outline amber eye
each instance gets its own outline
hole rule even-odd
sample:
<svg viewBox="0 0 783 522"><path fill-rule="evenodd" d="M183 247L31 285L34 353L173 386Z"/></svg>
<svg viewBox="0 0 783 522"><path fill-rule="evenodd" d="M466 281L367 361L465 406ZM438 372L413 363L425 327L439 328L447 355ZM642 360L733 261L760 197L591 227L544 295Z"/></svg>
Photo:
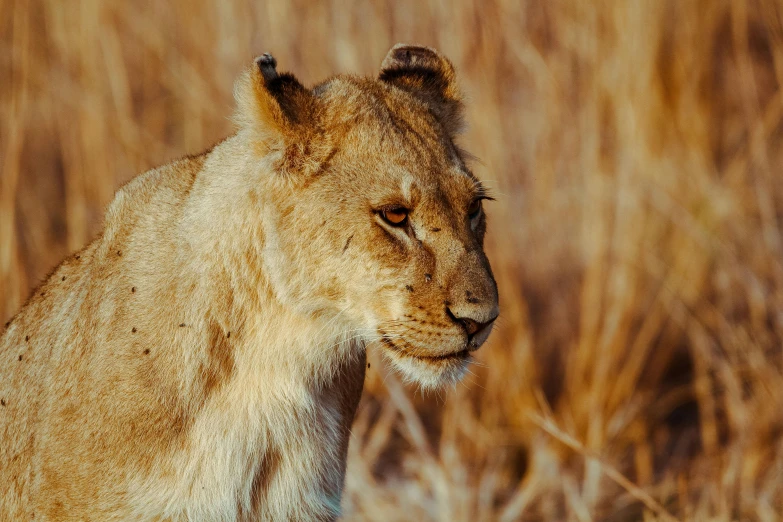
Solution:
<svg viewBox="0 0 783 522"><path fill-rule="evenodd" d="M482 207L481 203L481 199L477 199L472 202L468 208L468 215L471 220L475 219L479 216Z"/></svg>
<svg viewBox="0 0 783 522"><path fill-rule="evenodd" d="M382 210L380 212L381 217L389 224L396 227L400 227L405 225L407 221L409 211L407 209L400 207Z"/></svg>

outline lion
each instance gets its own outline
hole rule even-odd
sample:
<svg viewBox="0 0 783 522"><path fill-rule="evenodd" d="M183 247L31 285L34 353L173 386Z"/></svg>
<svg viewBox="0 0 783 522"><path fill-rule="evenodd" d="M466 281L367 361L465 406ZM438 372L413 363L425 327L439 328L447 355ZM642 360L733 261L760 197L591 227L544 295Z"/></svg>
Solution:
<svg viewBox="0 0 783 522"><path fill-rule="evenodd" d="M237 132L201 155L184 158L140 175L120 189L107 210L102 232L90 245L64 260L7 326L0 341L0 520L165 521L332 520L339 516L349 431L363 389L367 346L374 343L406 378L428 389L456 382L465 372L474 351L485 342L498 315L498 289L483 249L487 192L466 164L466 154L454 144L462 125L462 105L451 62L434 49L400 44L389 50L377 78L338 75L308 89L291 74L278 74L274 57L261 55L235 84Z"/></svg>

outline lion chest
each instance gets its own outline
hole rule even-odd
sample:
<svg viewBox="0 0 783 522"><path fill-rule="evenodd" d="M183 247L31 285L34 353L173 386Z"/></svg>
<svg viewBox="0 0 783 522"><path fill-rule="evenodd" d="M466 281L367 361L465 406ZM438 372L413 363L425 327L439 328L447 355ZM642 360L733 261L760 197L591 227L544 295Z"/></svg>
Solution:
<svg viewBox="0 0 783 522"><path fill-rule="evenodd" d="M305 518L330 520L339 513L350 429L363 384L365 362L363 354L360 360L336 373L334 379L320 386L299 382L276 382L276 386L236 382L203 409L189 432L186 445L170 460L169 472L162 479L166 487L147 488L139 498L168 493L160 500L162 505L178 505L178 513L189 519L236 520Z"/></svg>

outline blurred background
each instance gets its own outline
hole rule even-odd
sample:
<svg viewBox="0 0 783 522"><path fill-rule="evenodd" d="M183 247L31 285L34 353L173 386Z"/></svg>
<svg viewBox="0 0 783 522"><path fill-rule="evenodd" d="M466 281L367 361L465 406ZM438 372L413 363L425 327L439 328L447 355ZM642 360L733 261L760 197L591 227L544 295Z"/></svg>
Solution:
<svg viewBox="0 0 783 522"><path fill-rule="evenodd" d="M373 364L353 432L344 505L346 520L394 521L673 520L780 520L783 515L783 179L781 175L783 99L783 2L776 0L540 1L536 0L382 1L202 1L0 0L0 318L5 323L62 257L86 244L100 229L103 211L117 188L138 173L181 156L201 151L232 132L232 83L254 56L267 51L308 85L335 73L375 74L388 49L397 41L435 46L454 61L467 101L468 129L460 143L480 160L473 167L498 199L489 205L488 252L501 289L501 321L467 378L454 389L431 395L403 386L371 353Z"/></svg>

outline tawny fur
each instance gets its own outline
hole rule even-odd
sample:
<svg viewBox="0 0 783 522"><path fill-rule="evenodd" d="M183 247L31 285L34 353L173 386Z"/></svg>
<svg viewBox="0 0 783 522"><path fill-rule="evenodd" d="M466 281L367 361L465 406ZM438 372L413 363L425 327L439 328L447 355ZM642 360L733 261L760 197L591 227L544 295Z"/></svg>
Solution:
<svg viewBox="0 0 783 522"><path fill-rule="evenodd" d="M376 342L397 368L422 386L437 386L458 380L489 327L471 345L468 324L488 324L497 316L497 290L482 246L486 220L477 203L485 195L453 142L462 114L451 64L434 50L397 45L385 60L378 79L338 76L308 90L291 75L278 75L270 58L259 59L236 84L238 133L201 155L177 161L140 175L117 192L99 238L60 265L4 330L0 347L0 520L182 521L331 520L339 514L349 430L363 388L366 344ZM394 206L410 209L405 228L393 227L383 220L383 210Z"/></svg>

